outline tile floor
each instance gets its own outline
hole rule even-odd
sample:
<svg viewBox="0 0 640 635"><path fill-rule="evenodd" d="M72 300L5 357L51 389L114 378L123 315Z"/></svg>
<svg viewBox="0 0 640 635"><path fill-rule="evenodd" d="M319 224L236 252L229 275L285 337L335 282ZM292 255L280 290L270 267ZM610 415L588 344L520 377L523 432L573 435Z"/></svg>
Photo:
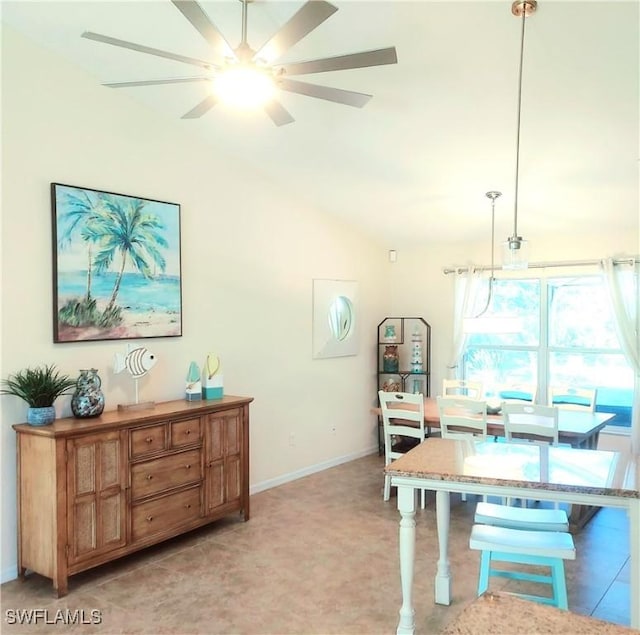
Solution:
<svg viewBox="0 0 640 635"><path fill-rule="evenodd" d="M247 524L234 517L71 578L69 596L55 600L50 581L37 575L3 584L1 590L2 633L63 632L100 634L288 634L394 634L401 600L399 581L397 547L398 519L394 496L387 504L382 501L382 457L369 456L252 496L252 518ZM623 510L602 509L575 539L579 560L566 563L570 610L622 624L629 625L629 581L628 527ZM451 567L454 578L453 604L449 607L433 605L433 580L436 558L434 493L429 494L427 509L418 511L417 543L418 549L414 586L417 634L436 634L474 598L479 554L467 548L474 503L452 499ZM53 619L56 609L84 609L87 622L92 608L101 610L102 623L55 627L43 623L27 626L8 623L9 610L28 608L48 609L48 618ZM498 579L495 589L510 588L515 582Z"/></svg>

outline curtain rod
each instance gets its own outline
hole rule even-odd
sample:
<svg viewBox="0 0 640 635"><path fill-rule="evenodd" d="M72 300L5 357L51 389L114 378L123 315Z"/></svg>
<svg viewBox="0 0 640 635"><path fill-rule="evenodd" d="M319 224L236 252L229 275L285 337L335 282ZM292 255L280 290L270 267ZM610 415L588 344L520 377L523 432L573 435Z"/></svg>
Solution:
<svg viewBox="0 0 640 635"><path fill-rule="evenodd" d="M543 262L530 262L527 268L531 269L557 267L578 266L591 266L600 264L601 260L592 260L557 261ZM636 264L640 262L639 258L633 257L628 258L616 259L613 260L614 265L631 264ZM466 267L444 268L442 272L446 275L454 273L459 273L468 272L469 267L465 266ZM476 271L490 271L493 267L486 265L476 267ZM500 270L499 266L497 269Z"/></svg>

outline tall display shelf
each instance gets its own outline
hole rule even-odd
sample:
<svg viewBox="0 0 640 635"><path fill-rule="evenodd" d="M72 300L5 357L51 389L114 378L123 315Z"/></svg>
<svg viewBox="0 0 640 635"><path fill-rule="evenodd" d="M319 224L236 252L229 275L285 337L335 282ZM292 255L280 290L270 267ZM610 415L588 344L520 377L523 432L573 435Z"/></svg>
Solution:
<svg viewBox="0 0 640 635"><path fill-rule="evenodd" d="M421 393L427 398L430 394L431 327L422 317L385 317L377 326L377 377L378 391ZM382 437L382 422L379 416L379 449L382 454L384 441Z"/></svg>

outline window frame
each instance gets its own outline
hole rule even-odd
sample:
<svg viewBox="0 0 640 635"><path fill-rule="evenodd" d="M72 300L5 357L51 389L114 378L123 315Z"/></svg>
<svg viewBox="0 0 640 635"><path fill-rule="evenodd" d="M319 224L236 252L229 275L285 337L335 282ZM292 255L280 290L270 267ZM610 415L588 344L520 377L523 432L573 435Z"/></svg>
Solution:
<svg viewBox="0 0 640 635"><path fill-rule="evenodd" d="M602 280L602 274L596 269L577 271L556 268L552 270L542 269L535 272L531 270L515 272L502 272L494 274L494 279L498 281L510 279L515 280L537 280L539 284L539 336L537 345L483 343L465 344L462 356L462 377L466 379L477 379L474 374L468 372L468 350L505 351L528 352L537 357L537 370L535 380L537 384L537 402L546 404L548 400L548 388L551 369L551 359L553 354L585 355L621 355L628 365L623 349L619 344L617 348L587 348L580 346L573 347L550 345L550 323L549 290L553 280L564 278L597 278ZM629 407L629 421L624 423L609 422L619 430L629 430L631 425L631 408ZM634 396L634 388L632 384L632 404Z"/></svg>

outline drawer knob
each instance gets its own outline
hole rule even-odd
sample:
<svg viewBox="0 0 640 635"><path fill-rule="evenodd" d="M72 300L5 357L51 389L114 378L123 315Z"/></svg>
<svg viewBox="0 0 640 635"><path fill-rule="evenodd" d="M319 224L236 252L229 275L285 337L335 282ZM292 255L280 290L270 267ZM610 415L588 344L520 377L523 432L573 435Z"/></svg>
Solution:
<svg viewBox="0 0 640 635"><path fill-rule="evenodd" d="M153 438L152 437L148 437L144 440L149 444L153 442Z"/></svg>
<svg viewBox="0 0 640 635"><path fill-rule="evenodd" d="M187 435L191 434L191 430L189 429L187 429L185 433Z"/></svg>
<svg viewBox="0 0 640 635"><path fill-rule="evenodd" d="M147 480L152 480L153 476L154 475L148 474L146 477Z"/></svg>
<svg viewBox="0 0 640 635"><path fill-rule="evenodd" d="M191 468L191 464L186 464L185 467L185 469L189 469Z"/></svg>
<svg viewBox="0 0 640 635"><path fill-rule="evenodd" d="M145 519L149 522L151 522L153 520L153 516L149 516Z"/></svg>
<svg viewBox="0 0 640 635"><path fill-rule="evenodd" d="M186 503L185 508L189 509L191 508L191 504L187 504Z"/></svg>

